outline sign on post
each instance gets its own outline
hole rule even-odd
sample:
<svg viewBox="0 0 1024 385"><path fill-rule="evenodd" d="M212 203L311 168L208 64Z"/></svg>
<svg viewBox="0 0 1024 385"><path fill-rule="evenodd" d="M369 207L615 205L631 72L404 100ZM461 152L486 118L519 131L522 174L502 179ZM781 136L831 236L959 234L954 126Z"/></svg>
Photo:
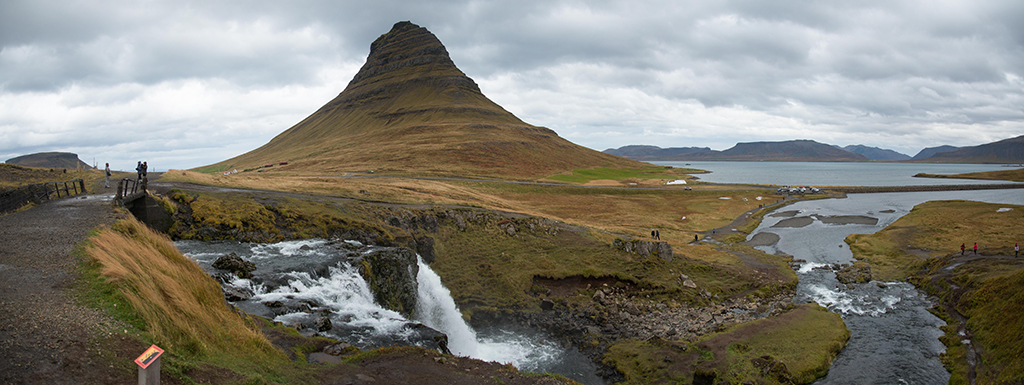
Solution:
<svg viewBox="0 0 1024 385"><path fill-rule="evenodd" d="M152 344L148 349L133 361L139 366L138 385L159 385L160 381L160 364L159 359L164 350Z"/></svg>

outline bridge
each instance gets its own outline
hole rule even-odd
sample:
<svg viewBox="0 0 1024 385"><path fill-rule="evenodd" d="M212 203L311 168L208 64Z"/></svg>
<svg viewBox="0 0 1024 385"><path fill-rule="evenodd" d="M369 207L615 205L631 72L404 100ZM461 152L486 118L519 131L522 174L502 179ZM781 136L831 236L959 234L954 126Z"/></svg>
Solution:
<svg viewBox="0 0 1024 385"><path fill-rule="evenodd" d="M114 202L126 208L140 221L161 232L166 232L174 221L170 214L159 201L155 199L147 193L148 181L148 176L141 179L123 178L118 183L117 192L114 198Z"/></svg>

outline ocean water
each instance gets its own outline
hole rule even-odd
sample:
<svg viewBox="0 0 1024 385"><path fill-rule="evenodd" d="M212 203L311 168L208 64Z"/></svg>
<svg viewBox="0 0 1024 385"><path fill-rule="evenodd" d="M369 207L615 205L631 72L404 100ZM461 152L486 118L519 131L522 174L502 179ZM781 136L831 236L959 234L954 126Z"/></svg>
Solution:
<svg viewBox="0 0 1024 385"><path fill-rule="evenodd" d="M1004 181L992 181L963 179L931 178L916 178L912 176L919 173L936 174L954 174L1002 170L1007 170L1002 165L978 164L881 163L867 162L736 162L729 161L686 162L653 161L649 163L682 168L692 168L711 171L707 174L695 174L702 181L720 183L738 183L757 184L827 186L903 186L1008 183Z"/></svg>

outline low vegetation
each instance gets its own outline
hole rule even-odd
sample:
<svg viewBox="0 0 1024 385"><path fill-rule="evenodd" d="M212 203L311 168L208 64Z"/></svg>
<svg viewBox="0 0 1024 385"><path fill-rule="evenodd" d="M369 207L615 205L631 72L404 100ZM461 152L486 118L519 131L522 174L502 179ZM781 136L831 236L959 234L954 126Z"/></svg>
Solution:
<svg viewBox="0 0 1024 385"><path fill-rule="evenodd" d="M958 174L930 174L922 173L915 175L916 177L939 178L964 179L995 180L1004 180L1009 181L1024 182L1024 168L1008 168L1004 170Z"/></svg>
<svg viewBox="0 0 1024 385"><path fill-rule="evenodd" d="M972 370L977 374L977 383L1024 383L1024 365L1021 361L1024 351L1020 343L1024 337L1024 258L1014 258L1013 243L1021 243L1024 232L1024 206L993 204L965 201L933 201L918 205L908 214L883 230L871 235L856 235L848 238L854 257L869 262L877 279L906 279L941 300L941 305L931 310L947 322L942 339L947 348L941 359L952 374L950 384L969 384L969 374ZM979 356L973 369L968 360L968 346L961 341L966 338L971 340ZM973 253L974 241L979 245L979 256ZM961 256L960 244L966 244L968 250Z"/></svg>
<svg viewBox="0 0 1024 385"><path fill-rule="evenodd" d="M634 183L643 180L669 180L692 179L687 173L699 172L701 170L693 169L680 169L668 167L656 166L652 166L644 168L622 169L616 169L604 167L597 167L573 170L573 171L550 176L544 179L556 181L580 184L586 184L593 181L605 180L618 182L623 184Z"/></svg>
<svg viewBox="0 0 1024 385"><path fill-rule="evenodd" d="M684 384L711 383L763 383L768 384L809 383L826 374L833 360L845 345L850 335L839 315L828 311L815 303L795 307L776 317L736 325L724 331L711 334L693 342L664 340L655 338L647 341L626 340L613 345L605 356L605 363L613 366L625 375L627 384L642 384L664 382Z"/></svg>

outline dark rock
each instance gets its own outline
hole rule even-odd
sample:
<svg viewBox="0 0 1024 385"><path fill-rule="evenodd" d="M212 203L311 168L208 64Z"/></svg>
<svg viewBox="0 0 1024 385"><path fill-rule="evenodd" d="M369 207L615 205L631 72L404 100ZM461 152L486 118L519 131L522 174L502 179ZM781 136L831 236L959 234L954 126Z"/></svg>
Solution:
<svg viewBox="0 0 1024 385"><path fill-rule="evenodd" d="M327 317L318 317L314 322L314 326L317 331L324 332L331 330L333 327L331 320Z"/></svg>
<svg viewBox="0 0 1024 385"><path fill-rule="evenodd" d="M405 327L411 330L413 335L409 337L409 341L420 341L417 344L429 349L434 349L445 354L452 354L448 347L448 338L446 334L419 323L408 323Z"/></svg>
<svg viewBox="0 0 1024 385"><path fill-rule="evenodd" d="M385 249L376 249L363 257L360 273L369 285L377 303L383 307L400 313L407 318L413 318L416 307L418 286L416 278L418 273L418 266L415 253L407 248L387 248Z"/></svg>
<svg viewBox="0 0 1024 385"><path fill-rule="evenodd" d="M429 264L433 263L435 258L434 247L434 239L429 237L424 237L415 239L416 247L416 251L419 256L423 259L424 263Z"/></svg>
<svg viewBox="0 0 1024 385"><path fill-rule="evenodd" d="M463 216L459 214L455 214L454 217L456 224L460 231L465 231L466 227L467 226L466 221Z"/></svg>
<svg viewBox="0 0 1024 385"><path fill-rule="evenodd" d="M360 351L359 349L346 342L341 342L336 344L330 345L321 350L325 353L330 355L337 356L351 354L356 353Z"/></svg>
<svg viewBox="0 0 1024 385"><path fill-rule="evenodd" d="M213 268L230 271L241 278L252 278L252 271L256 270L256 266L253 262L245 261L234 253L230 253L219 258L212 264Z"/></svg>
<svg viewBox="0 0 1024 385"><path fill-rule="evenodd" d="M542 299L540 305L541 309L546 311L551 310L554 308L555 303L552 301L548 299Z"/></svg>
<svg viewBox="0 0 1024 385"><path fill-rule="evenodd" d="M267 307L270 308L279 308L284 307L284 304L280 301L269 301L267 302L263 302L262 304Z"/></svg>
<svg viewBox="0 0 1024 385"><path fill-rule="evenodd" d="M231 302L242 301L251 299L253 294L250 290L233 286L223 286L222 288L226 300Z"/></svg>
<svg viewBox="0 0 1024 385"><path fill-rule="evenodd" d="M659 257L666 261L673 261L673 251L671 246L667 242L661 241L663 242L658 242L657 247L657 252Z"/></svg>
<svg viewBox="0 0 1024 385"><path fill-rule="evenodd" d="M792 376L784 363L768 355L764 355L764 356L752 359L751 361L753 365L760 370L762 376L768 379L772 379L783 384L792 384L793 382Z"/></svg>
<svg viewBox="0 0 1024 385"><path fill-rule="evenodd" d="M836 272L836 277L839 282L844 284L861 283L871 282L872 278L871 268L867 264L859 263L852 265L843 267Z"/></svg>

